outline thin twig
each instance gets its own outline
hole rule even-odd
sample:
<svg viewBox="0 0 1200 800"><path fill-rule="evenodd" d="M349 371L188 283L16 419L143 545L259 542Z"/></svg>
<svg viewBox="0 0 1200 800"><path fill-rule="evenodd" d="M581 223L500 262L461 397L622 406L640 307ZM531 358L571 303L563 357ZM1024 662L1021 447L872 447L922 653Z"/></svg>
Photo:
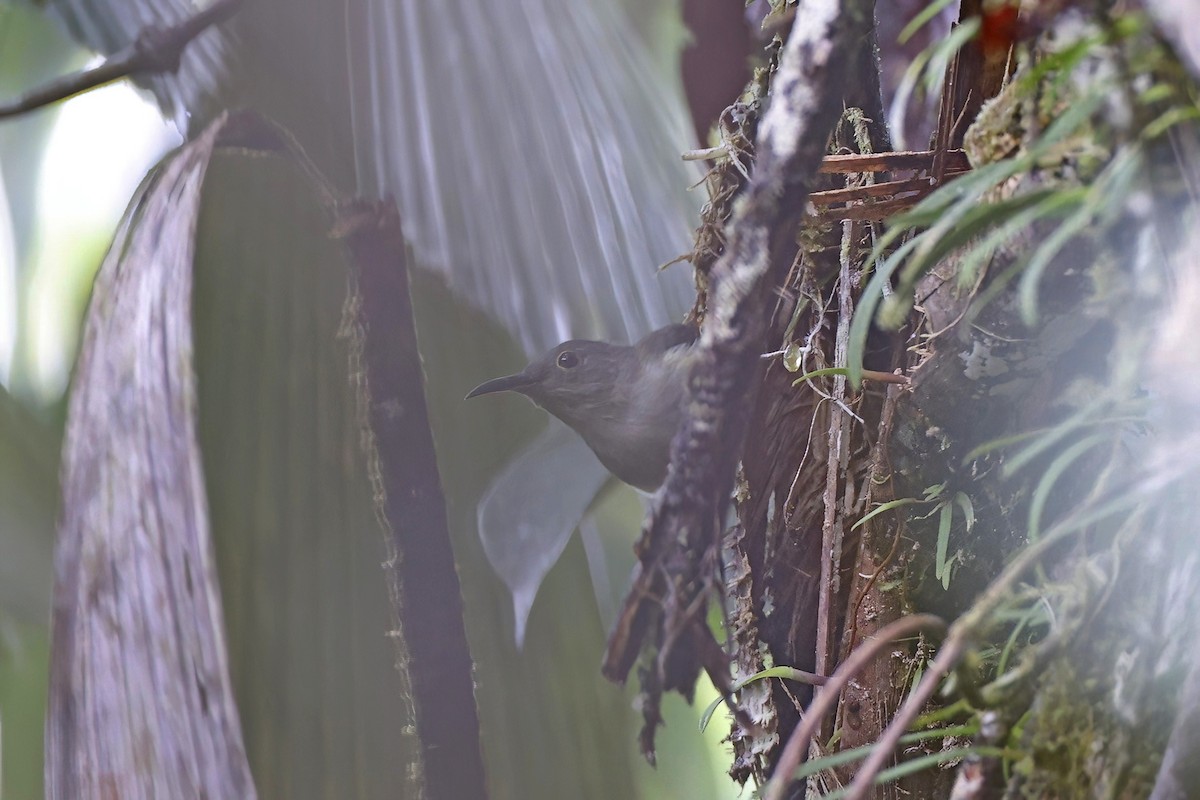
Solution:
<svg viewBox="0 0 1200 800"><path fill-rule="evenodd" d="M57 78L9 103L0 104L0 119L20 115L136 74L174 72L179 68L182 52L189 43L211 26L222 23L233 15L240 7L242 0L217 0L213 4L173 26L168 27L150 26L143 28L133 42L107 59L99 66Z"/></svg>
<svg viewBox="0 0 1200 800"><path fill-rule="evenodd" d="M865 185L814 192L809 195L809 200L814 206L823 207L837 203L854 201L877 197L886 197L902 193L918 191L932 188L932 179L927 176L908 179L869 184Z"/></svg>
<svg viewBox="0 0 1200 800"><path fill-rule="evenodd" d="M935 151L901 151L872 154L827 155L820 164L819 173L831 173L890 172L912 170L926 170L931 168ZM945 151L945 162L947 170L969 170L971 166L964 151L956 149Z"/></svg>
<svg viewBox="0 0 1200 800"><path fill-rule="evenodd" d="M828 432L826 484L824 494L824 514L822 530L821 574L818 601L815 664L818 674L828 674L832 669L834 597L838 592L837 580L841 546L842 516L839 512L838 494L839 478L844 472L849 446L849 423L844 404L847 384L845 374L836 374L833 381L831 414ZM849 252L853 231L853 222L843 222L843 235L840 276L838 286L839 310L834 349L834 366L845 368L847 361L850 319L853 312L851 297L850 262Z"/></svg>
<svg viewBox="0 0 1200 800"><path fill-rule="evenodd" d="M878 222L915 205L926 196L932 192L935 187L931 186L927 189L903 194L903 195L847 207L831 208L820 208L812 216L819 222L828 222L849 220Z"/></svg>
<svg viewBox="0 0 1200 800"><path fill-rule="evenodd" d="M764 800L781 800L802 757L822 720L834 707L843 688L882 652L898 641L920 632L939 633L947 628L942 618L928 614L919 614L899 619L882 628L875 636L867 640L845 660L817 693L805 714L802 722L794 731L784 748L772 777L763 794Z"/></svg>

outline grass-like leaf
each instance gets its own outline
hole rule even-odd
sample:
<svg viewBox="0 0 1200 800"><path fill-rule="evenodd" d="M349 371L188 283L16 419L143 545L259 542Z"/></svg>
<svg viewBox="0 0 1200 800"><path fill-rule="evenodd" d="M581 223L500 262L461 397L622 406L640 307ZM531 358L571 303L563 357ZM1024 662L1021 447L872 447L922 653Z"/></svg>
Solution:
<svg viewBox="0 0 1200 800"><path fill-rule="evenodd" d="M1092 91L1073 103L1049 125L1044 133L1027 151L1016 157L983 166L935 191L910 210L894 218L887 232L879 239L870 258L877 266L861 297L851 325L848 359L849 375L853 386L860 386L862 378L862 359L869 330L878 309L881 324L894 326L902 322L912 304L911 291L916 281L945 255L966 244L974 236L1004 223L1012 216L1046 201L1041 213L1066 214L1081 201L1081 195L1061 188L1038 190L990 204L981 203L982 198L1001 182L1032 168L1060 142L1075 132L1092 117L1105 98L1100 91ZM892 277L911 254L912 261L904 267L903 291L897 291L884 303L885 288L890 287ZM889 257L878 260L906 234L926 225L928 230L904 243ZM1030 221L1038 217L1030 212Z"/></svg>
<svg viewBox="0 0 1200 800"><path fill-rule="evenodd" d="M954 500L963 512L966 529L968 532L972 530L975 522L975 516L973 504L968 495L961 491L957 491L955 495Z"/></svg>
<svg viewBox="0 0 1200 800"><path fill-rule="evenodd" d="M999 655L996 671L997 676L1005 674L1010 659L1015 650L1018 639L1025 629L1031 625L1044 624L1049 619L1044 601L1040 599L1023 612L1018 620Z"/></svg>
<svg viewBox="0 0 1200 800"><path fill-rule="evenodd" d="M1097 433L1086 437L1075 443L1059 454L1046 469L1037 484L1030 503L1028 529L1028 539L1031 543L1040 537L1042 517L1045 506L1058 480L1069 467L1097 445L1111 440L1111 433Z"/></svg>
<svg viewBox="0 0 1200 800"><path fill-rule="evenodd" d="M769 678L777 678L810 684L814 684L814 676L809 673L786 666L776 666L762 670L734 683L731 689L735 692L754 682ZM699 723L699 730L703 733L718 708L725 702L725 696L718 696L705 709L701 716Z"/></svg>
<svg viewBox="0 0 1200 800"><path fill-rule="evenodd" d="M953 505L949 502L945 502L940 506L939 515L939 522L935 561L935 577L942 581L943 588L948 588L948 568L947 557L949 540L953 517Z"/></svg>
<svg viewBox="0 0 1200 800"><path fill-rule="evenodd" d="M1019 291L1020 307L1023 319L1029 326L1035 323L1037 316L1037 290L1044 270L1070 241L1094 226L1099 219L1109 223L1124 206L1143 161L1139 148L1127 148L1119 153L1101 173L1090 187L1073 190L1069 203L1064 203L1059 210L1073 210L1069 217L1035 249L1024 267Z"/></svg>
<svg viewBox="0 0 1200 800"><path fill-rule="evenodd" d="M1052 428L1044 430L1032 443L1006 461L1003 468L1003 475L1008 478L1015 474L1036 458L1074 431L1090 422L1095 414L1107 400L1100 396L1079 409L1067 419Z"/></svg>
<svg viewBox="0 0 1200 800"><path fill-rule="evenodd" d="M793 773L793 780L798 780L863 759L870 753L874 745L868 744L824 756L805 762ZM909 745L933 739L942 739L953 737L975 736L978 732L978 724L966 724L954 726L918 731L906 734L900 738L900 745Z"/></svg>
<svg viewBox="0 0 1200 800"><path fill-rule="evenodd" d="M856 529L871 519L880 514L892 509L923 502L929 502L910 497L893 500L884 503L872 510L852 525L851 530Z"/></svg>
<svg viewBox="0 0 1200 800"><path fill-rule="evenodd" d="M849 374L848 368L840 367L827 367L808 372L800 376L793 381L793 386L797 386L814 378L840 375L845 376Z"/></svg>
<svg viewBox="0 0 1200 800"><path fill-rule="evenodd" d="M904 44L918 31L938 15L941 11L950 6L953 0L935 0L930 3L919 13L902 29L897 38L898 43Z"/></svg>
<svg viewBox="0 0 1200 800"><path fill-rule="evenodd" d="M976 755L981 757L1014 758L1019 755L1003 748L988 746L972 746L941 751L909 760L879 772L874 781L874 785L884 785L936 766L959 760L971 755ZM840 787L820 797L824 800L839 800L847 794L849 787Z"/></svg>
<svg viewBox="0 0 1200 800"><path fill-rule="evenodd" d="M1022 442L1045 435L1049 432L1058 430L1058 426L1047 428L1040 428L1012 435L989 440L975 447L962 459L961 466L967 466L973 461L988 453L1003 449ZM1143 417L1132 415L1120 415L1099 418L1081 423L1084 427L1144 422ZM1010 464L1010 470L1009 475L1016 471ZM1072 430L1079 426L1072 426Z"/></svg>
<svg viewBox="0 0 1200 800"><path fill-rule="evenodd" d="M903 114L908 105L910 99L919 84L928 95L936 91L950 61L959 50L979 32L981 21L976 17L955 27L949 35L936 41L924 49L912 60L901 79L894 94L893 109Z"/></svg>

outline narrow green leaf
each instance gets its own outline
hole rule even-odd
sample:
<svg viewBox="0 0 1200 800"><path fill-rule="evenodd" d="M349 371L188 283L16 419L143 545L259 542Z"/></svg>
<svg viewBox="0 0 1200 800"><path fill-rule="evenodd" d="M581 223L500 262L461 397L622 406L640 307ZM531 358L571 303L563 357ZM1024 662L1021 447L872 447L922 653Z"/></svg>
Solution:
<svg viewBox="0 0 1200 800"><path fill-rule="evenodd" d="M1151 140L1161 135L1176 125L1200 119L1200 110L1193 106L1171 108L1149 123L1140 134L1144 140Z"/></svg>
<svg viewBox="0 0 1200 800"><path fill-rule="evenodd" d="M874 517L882 513L895 508L922 502L928 502L913 498L902 498L896 500L885 502L865 515L851 526L851 530L858 528Z"/></svg>
<svg viewBox="0 0 1200 800"><path fill-rule="evenodd" d="M927 660L922 659L912 673L908 683L908 688L906 694L906 701L914 693L921 682L928 664Z"/></svg>
<svg viewBox="0 0 1200 800"><path fill-rule="evenodd" d="M1012 445L1056 431L1058 426L1048 428L1041 428L1010 436L1001 437L987 441L973 449L963 458L961 465L966 466L972 461L987 453L1008 447ZM1083 427L1106 426L1130 423L1144 423L1144 417L1132 415L1118 415L1099 418L1080 423Z"/></svg>
<svg viewBox="0 0 1200 800"><path fill-rule="evenodd" d="M699 720L699 731L704 732L716 711L725 701L724 696L718 695L704 710Z"/></svg>
<svg viewBox="0 0 1200 800"><path fill-rule="evenodd" d="M972 713L972 709L969 703L964 699L959 699L951 704L919 716L910 726L910 730L919 730L928 728L938 723Z"/></svg>
<svg viewBox="0 0 1200 800"><path fill-rule="evenodd" d="M848 356L847 361L851 383L856 388L861 387L865 346L876 307L884 294L884 288L890 286L889 282L892 274L899 265L898 259L890 258L878 265L861 296L852 319L848 345Z"/></svg>
<svg viewBox="0 0 1200 800"><path fill-rule="evenodd" d="M1064 190L1057 189L1040 189L989 203L978 203L975 199L965 200L922 236L923 242L900 275L903 285L913 284L947 253L964 245L981 232L994 226L1010 222L1015 214L1026 225L1047 213L1048 204L1055 205L1062 203ZM1082 200L1086 189L1068 193Z"/></svg>
<svg viewBox="0 0 1200 800"><path fill-rule="evenodd" d="M930 95L936 94L940 89L950 63L961 49L969 42L977 36L982 26L982 20L977 16L973 16L951 28L948 35L933 45L928 67L922 71L923 83L926 93Z"/></svg>
<svg viewBox="0 0 1200 800"><path fill-rule="evenodd" d="M1041 599L1030 605L1019 617L1000 654L996 670L997 676L1002 676L1006 672L1008 663L1015 649L1017 641L1021 634L1029 625L1043 623L1048 620L1044 603Z"/></svg>
<svg viewBox="0 0 1200 800"><path fill-rule="evenodd" d="M972 746L941 751L909 760L879 772L874 781L874 785L883 785L920 772L932 767L961 759L971 755L977 755L981 757L1012 758L1019 757L1016 753L1002 748L987 746ZM819 796L824 800L839 800L847 795L849 787L840 787L827 794Z"/></svg>
<svg viewBox="0 0 1200 800"><path fill-rule="evenodd" d="M762 670L734 683L732 690L736 691L754 682L769 678L777 678L812 684L814 679L810 673L787 666L776 666Z"/></svg>
<svg viewBox="0 0 1200 800"><path fill-rule="evenodd" d="M935 575L938 579L942 579L945 571L949 540L953 515L953 505L945 501L940 507L938 535L936 547L935 566Z"/></svg>
<svg viewBox="0 0 1200 800"><path fill-rule="evenodd" d="M1112 217L1123 206L1131 185L1137 175L1142 162L1137 148L1126 148L1106 167L1091 187L1075 189L1074 194L1085 201L1076 204L1077 208L1063 223L1040 244L1024 265L1019 293L1021 313L1026 324L1033 325L1037 317L1037 289L1044 271L1063 248L1074 238L1090 228L1098 216ZM1065 210L1068 206L1064 205L1057 210Z"/></svg>
<svg viewBox="0 0 1200 800"><path fill-rule="evenodd" d="M815 774L866 758L876 745L868 744L846 750L831 753L825 756L805 762L793 774L793 780L799 780ZM968 724L937 729L924 730L906 734L900 738L900 744L909 745L932 739L942 739L950 737L971 736L978 734L978 724Z"/></svg>
<svg viewBox="0 0 1200 800"><path fill-rule="evenodd" d="M797 386L813 378L839 375L848 376L850 372L848 368L838 367L829 367L811 371L804 374L793 381L793 387Z"/></svg>
<svg viewBox="0 0 1200 800"><path fill-rule="evenodd" d="M1069 105L1064 112L1049 125L1044 133L1030 149L1030 156L1039 157L1074 132L1091 118L1106 98L1106 93L1099 89L1094 89Z"/></svg>
<svg viewBox="0 0 1200 800"><path fill-rule="evenodd" d="M1042 431L1040 437L1005 462L1003 470L1004 477L1010 477L1075 430L1088 423L1095 412L1106 402L1104 398L1096 398L1078 410L1070 417L1052 428Z"/></svg>
<svg viewBox="0 0 1200 800"><path fill-rule="evenodd" d="M1037 90L1046 76L1057 73L1070 73L1077 64L1087 57L1094 47L1102 41L1102 37L1093 36L1083 38L1071 45L1057 52L1044 54L1029 70L1022 75L1016 88L1017 93L1023 96Z"/></svg>
<svg viewBox="0 0 1200 800"><path fill-rule="evenodd" d="M897 40L900 44L906 43L914 34L928 23L953 2L953 0L936 0L930 3L907 24L898 35Z"/></svg>
<svg viewBox="0 0 1200 800"><path fill-rule="evenodd" d="M1008 447L1038 436L1051 429L1045 427L1021 433L989 440L977 446L967 453L962 460L961 466L966 466L975 460L988 453Z"/></svg>
<svg viewBox="0 0 1200 800"><path fill-rule="evenodd" d="M968 532L972 530L975 522L975 516L972 502L967 494L959 490L955 496L955 501L963 511L965 522L965 527Z"/></svg>
<svg viewBox="0 0 1200 800"><path fill-rule="evenodd" d="M946 486L946 482L941 482L927 487L923 490L923 494L926 500L932 500L940 497L945 492Z"/></svg>
<svg viewBox="0 0 1200 800"><path fill-rule="evenodd" d="M1172 98L1176 93L1176 88L1166 83L1158 82L1138 94L1138 102L1144 105L1149 105ZM1143 130L1143 135L1145 134L1145 130Z"/></svg>
<svg viewBox="0 0 1200 800"><path fill-rule="evenodd" d="M764 669L734 683L730 689L735 692L754 682L768 678L779 678L812 685L816 682L815 677L810 673L787 666L777 666ZM703 733L717 709L725 700L725 696L718 696L705 709L699 721L699 730Z"/></svg>
<svg viewBox="0 0 1200 800"><path fill-rule="evenodd" d="M937 237L930 240L929 248L966 215L989 189L1010 177L1029 168L1056 143L1073 132L1091 117L1103 99L1102 93L1092 92L1073 104L1050 125L1034 147L1022 155L983 166L933 192L912 209L895 217L888 232L880 240L870 258L874 261L907 231L922 225L942 226ZM872 277L862 295L851 325L848 360L849 376L855 388L861 385L865 343L878 308L903 256L912 251L923 237L914 237L892 256L877 263Z"/></svg>
<svg viewBox="0 0 1200 800"><path fill-rule="evenodd" d="M899 109L905 108L918 85L925 86L927 94L936 92L939 87L937 83L945 73L950 60L958 50L978 32L980 25L978 18L973 18L951 30L949 35L924 48L914 57L905 71L894 93L893 101Z"/></svg>
<svg viewBox="0 0 1200 800"><path fill-rule="evenodd" d="M1082 439L1066 449L1054 459L1043 474L1036 487L1030 503L1028 530L1028 538L1030 542L1037 541L1039 537L1043 511L1057 481L1068 468L1080 458L1097 445L1110 440L1111 433L1096 433Z"/></svg>
<svg viewBox="0 0 1200 800"><path fill-rule="evenodd" d="M965 254L958 265L958 278L961 286L973 284L980 265L991 257L995 250L1007 243L1018 234L1036 222L1059 216L1065 216L1083 204L1087 194L1087 188L1078 188L1049 190L1039 201L1028 207L1006 211L1012 215L999 223L988 235Z"/></svg>

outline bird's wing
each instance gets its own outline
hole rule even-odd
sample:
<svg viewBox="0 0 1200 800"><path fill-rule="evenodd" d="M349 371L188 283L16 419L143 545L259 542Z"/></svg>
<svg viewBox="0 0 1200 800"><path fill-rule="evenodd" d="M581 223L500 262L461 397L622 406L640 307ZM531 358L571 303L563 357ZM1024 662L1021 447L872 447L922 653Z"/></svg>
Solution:
<svg viewBox="0 0 1200 800"><path fill-rule="evenodd" d="M636 344L636 348L645 356L653 356L677 347L694 344L699 335L699 330L695 326L686 324L672 324L656 330L647 335Z"/></svg>

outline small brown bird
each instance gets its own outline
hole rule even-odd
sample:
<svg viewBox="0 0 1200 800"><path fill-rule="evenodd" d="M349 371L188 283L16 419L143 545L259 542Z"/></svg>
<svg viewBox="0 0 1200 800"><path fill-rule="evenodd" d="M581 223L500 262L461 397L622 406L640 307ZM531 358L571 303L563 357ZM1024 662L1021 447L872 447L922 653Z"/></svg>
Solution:
<svg viewBox="0 0 1200 800"><path fill-rule="evenodd" d="M467 398L504 391L521 393L578 432L605 467L617 478L643 491L652 492L665 480L671 441L681 421L686 379L699 330L691 325L675 324L654 331L635 344L626 346L588 340L565 341L528 365L521 372L487 381L468 393Z"/></svg>

